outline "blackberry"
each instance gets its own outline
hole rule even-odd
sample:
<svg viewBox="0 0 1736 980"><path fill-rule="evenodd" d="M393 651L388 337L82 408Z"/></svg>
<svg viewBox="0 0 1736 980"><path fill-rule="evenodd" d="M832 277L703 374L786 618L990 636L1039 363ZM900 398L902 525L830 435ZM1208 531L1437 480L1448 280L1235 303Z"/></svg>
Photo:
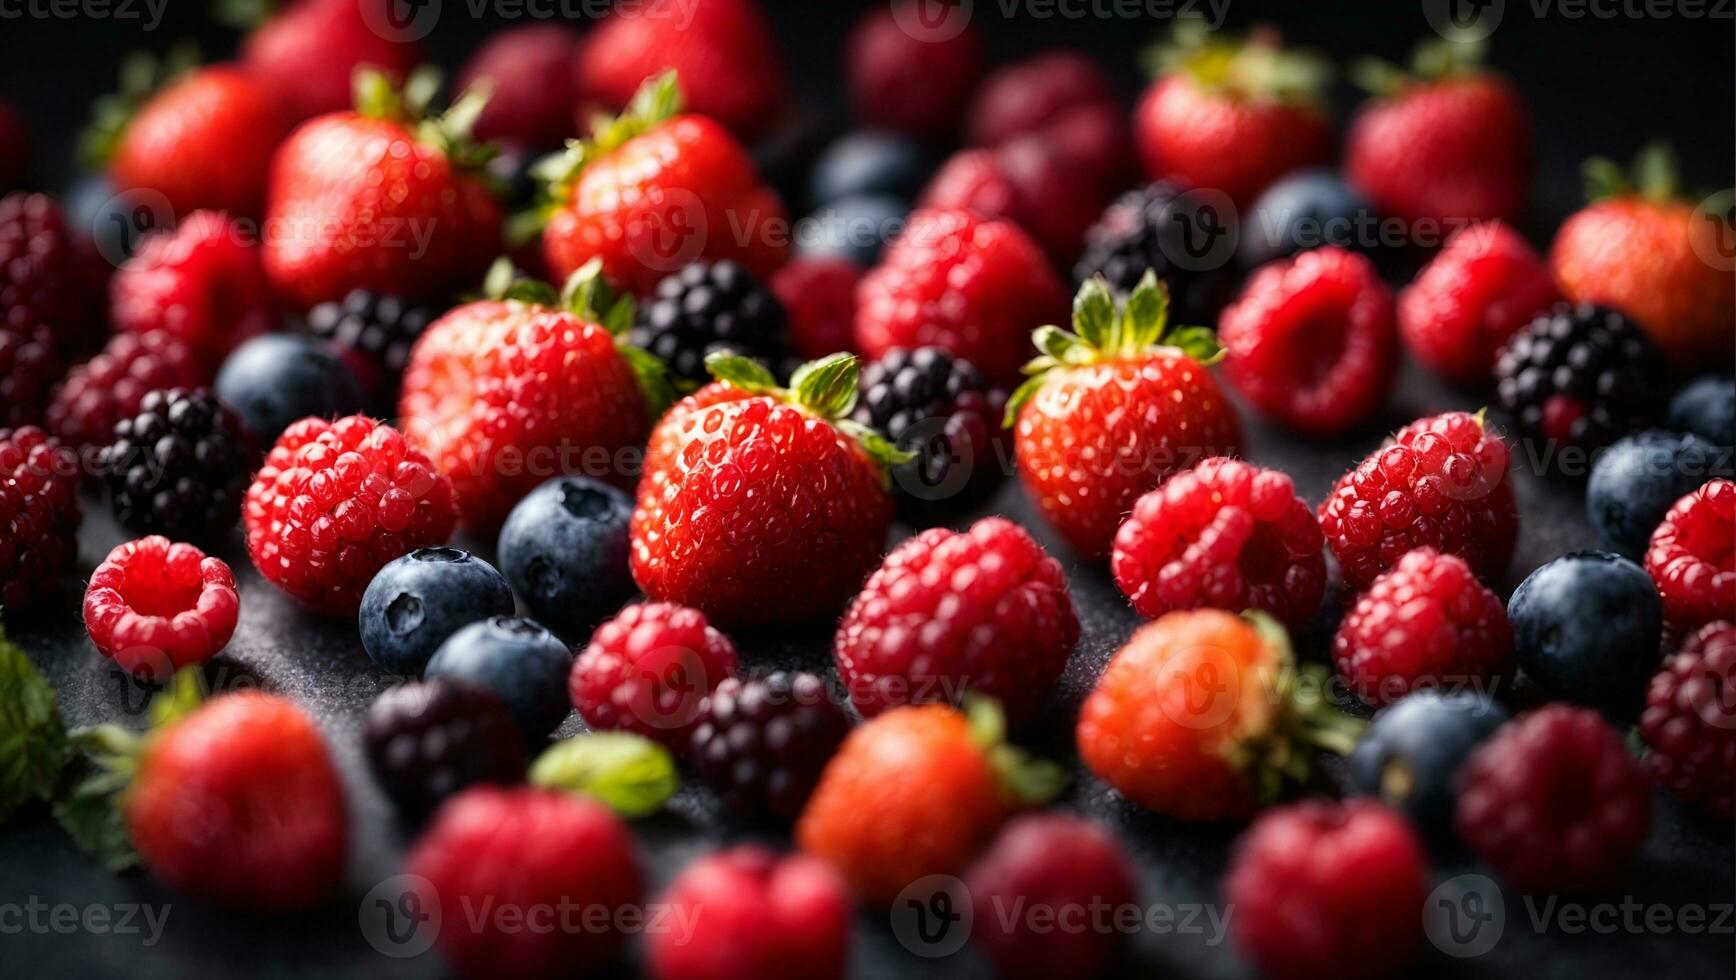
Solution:
<svg viewBox="0 0 1736 980"><path fill-rule="evenodd" d="M810 673L778 671L760 678L725 678L705 700L692 736L691 755L698 773L733 812L752 817L774 817L791 822L798 816L824 768L847 733L851 724L820 677Z"/></svg>
<svg viewBox="0 0 1736 980"><path fill-rule="evenodd" d="M369 708L364 726L364 744L369 767L377 783L403 815L415 820L426 816L448 797L475 783L514 784L522 779L527 763L525 748L509 712L497 696L479 685L447 678L401 684L382 693Z"/></svg>
<svg viewBox="0 0 1736 980"><path fill-rule="evenodd" d="M789 365L785 311L774 295L740 265L732 261L696 262L661 280L650 300L642 307L630 335L631 342L660 358L677 377L698 383L710 380L703 361L710 352L725 350L757 359L782 377Z"/></svg>
<svg viewBox="0 0 1736 980"><path fill-rule="evenodd" d="M1496 361L1497 400L1525 435L1590 450L1600 448L1658 418L1666 371L1663 354L1635 323L1615 310L1589 304L1559 305L1516 333Z"/></svg>
<svg viewBox="0 0 1736 980"><path fill-rule="evenodd" d="M22 612L60 586L60 577L70 570L77 555L77 531L82 517L77 496L78 468L75 456L40 428L26 427L14 430L0 429L0 610Z"/></svg>
<svg viewBox="0 0 1736 980"><path fill-rule="evenodd" d="M939 525L984 503L1006 479L1005 461L1011 459L1010 431L1001 425L1007 399L1006 391L990 388L974 365L936 346L911 350L893 349L864 369L859 382L860 397L852 417L857 422L872 428L917 457L892 468L893 487L901 519L917 528Z"/></svg>
<svg viewBox="0 0 1736 980"><path fill-rule="evenodd" d="M1229 301L1235 284L1233 263L1237 239L1232 216L1206 198L1169 181L1159 181L1126 193L1112 203L1086 233L1084 249L1072 272L1076 283L1101 274L1118 293L1129 293L1148 269L1154 270L1170 289L1172 308L1171 322L1213 323L1219 310Z"/></svg>
<svg viewBox="0 0 1736 980"><path fill-rule="evenodd" d="M347 355L352 367L379 405L389 409L394 402L412 347L434 318L434 311L398 296L355 289L342 299L319 304L307 313L306 326L308 333L330 342Z"/></svg>
<svg viewBox="0 0 1736 980"><path fill-rule="evenodd" d="M142 397L138 415L115 424L114 441L102 452L99 465L112 495L114 513L121 524L140 533L159 533L177 540L208 539L235 525L255 459L249 435L238 415L205 388L153 391Z"/></svg>
<svg viewBox="0 0 1736 980"><path fill-rule="evenodd" d="M31 425L41 422L50 398L51 388L59 379L65 367L56 343L46 328L38 327L26 333L15 333L0 329L0 427Z"/></svg>

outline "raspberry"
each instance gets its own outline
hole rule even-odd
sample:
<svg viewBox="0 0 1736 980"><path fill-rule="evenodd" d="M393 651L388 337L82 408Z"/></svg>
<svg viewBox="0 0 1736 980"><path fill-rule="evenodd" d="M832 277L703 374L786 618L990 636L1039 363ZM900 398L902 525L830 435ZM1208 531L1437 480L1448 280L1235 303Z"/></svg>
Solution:
<svg viewBox="0 0 1736 980"><path fill-rule="evenodd" d="M22 611L59 588L59 578L71 569L77 554L76 534L82 517L77 496L78 466L74 455L38 428L28 427L15 430L0 429L0 531L0 598L0 608Z"/></svg>
<svg viewBox="0 0 1736 980"><path fill-rule="evenodd" d="M243 520L249 555L263 577L316 611L335 616L354 616L365 588L375 573L389 561L418 547L444 544L456 522L450 486L423 454L409 447L399 431L359 415L335 420L303 419L284 432L258 471L244 499Z"/></svg>
<svg viewBox="0 0 1736 980"><path fill-rule="evenodd" d="M832 698L823 679L811 673L778 671L759 679L724 678L705 701L691 739L691 756L701 777L734 812L751 817L771 816L783 821L795 821L824 768L850 728L850 720Z"/></svg>
<svg viewBox="0 0 1736 980"><path fill-rule="evenodd" d="M378 294L362 289L354 289L341 300L320 303L309 311L306 318L307 333L330 342L345 353L351 366L378 403L387 406L395 405L399 386L415 343L434 318L434 310L396 295Z"/></svg>
<svg viewBox="0 0 1736 980"><path fill-rule="evenodd" d="M1237 910L1232 928L1238 942L1267 975L1274 977L1374 977L1394 974L1406 965L1420 945L1428 875L1424 851L1412 829L1398 813L1370 800L1339 803L1309 801L1272 811L1255 822L1237 844L1224 887L1225 900Z"/></svg>
<svg viewBox="0 0 1736 980"><path fill-rule="evenodd" d="M855 291L863 271L854 263L842 258L796 258L773 274L769 286L788 313L790 342L798 356L814 359L854 348L853 321L855 310Z"/></svg>
<svg viewBox="0 0 1736 980"><path fill-rule="evenodd" d="M1173 305L1171 323L1213 323L1233 289L1230 264L1198 260L1196 236L1205 235L1204 241L1210 244L1222 221L1203 199L1175 182L1159 181L1126 193L1108 206L1085 235L1085 246L1071 273L1076 283L1100 275L1119 293L1130 293L1149 269L1169 287Z"/></svg>
<svg viewBox="0 0 1736 980"><path fill-rule="evenodd" d="M230 566L193 546L153 535L117 546L92 573L83 603L83 619L92 643L132 675L162 683L180 667L207 662L228 644L237 623L240 603Z"/></svg>
<svg viewBox="0 0 1736 980"><path fill-rule="evenodd" d="M931 529L897 547L870 578L842 620L835 642L836 665L852 702L864 716L872 717L896 705L932 701L959 701L967 688L1000 700L1012 724L1028 721L1038 713L1080 635L1062 568L1019 526L999 517L979 521L966 532Z"/></svg>
<svg viewBox="0 0 1736 980"><path fill-rule="evenodd" d="M1263 609L1293 628L1306 623L1318 607L1326 586L1323 538L1313 512L1296 493L1289 475L1230 459L1210 458L1169 478L1162 486L1141 496L1117 534L1110 564L1118 586L1141 615L1154 619L1171 610L1207 606L1230 610Z"/></svg>
<svg viewBox="0 0 1736 980"><path fill-rule="evenodd" d="M1569 307L1563 303L1514 334L1496 363L1497 401L1525 436L1588 449L1599 448L1657 419L1662 414L1666 367L1663 353L1634 322L1615 310L1584 304Z"/></svg>
<svg viewBox="0 0 1736 980"><path fill-rule="evenodd" d="M47 195L15 193L0 199L0 332L29 336L39 324L51 329L57 351L65 355L85 346L100 323L100 302L92 296L88 281L96 276L92 267L99 260L81 250L58 204Z"/></svg>
<svg viewBox="0 0 1736 980"><path fill-rule="evenodd" d="M186 537L219 535L235 523L257 453L240 418L206 389L173 389L145 394L138 415L116 424L113 443L102 452L100 467L113 498L115 513L121 524L136 531Z"/></svg>
<svg viewBox="0 0 1736 980"><path fill-rule="evenodd" d="M1028 135L992 148L973 148L960 151L941 166L918 200L918 207L968 210L983 218L1011 220L1033 238L1055 262L1063 265L1077 259L1086 230L1092 226L1110 196L1093 181L1080 178L1078 162L1038 135Z"/></svg>
<svg viewBox="0 0 1736 980"><path fill-rule="evenodd" d="M377 698L368 709L364 733L366 755L372 775L403 816L417 820L433 812L444 800L475 783L510 785L523 779L526 765L525 747L512 718L499 698L481 686L450 678L438 678L426 681L415 681L391 688Z"/></svg>
<svg viewBox="0 0 1736 980"><path fill-rule="evenodd" d="M46 427L68 446L78 448L107 446L112 440L115 424L136 414L146 393L156 390L193 387L209 383L213 377L182 338L168 331L154 330L141 333L127 332L114 335L100 353L72 370L55 394L46 414Z"/></svg>
<svg viewBox="0 0 1736 980"><path fill-rule="evenodd" d="M1662 598L1666 624L1682 633L1717 619L1729 618L1736 606L1736 481L1715 478L1676 502L1653 534L1643 564L1658 586Z"/></svg>
<svg viewBox="0 0 1736 980"><path fill-rule="evenodd" d="M698 382L711 380L704 363L708 353L727 350L754 359L782 376L787 376L787 315L776 297L738 263L728 260L713 263L695 262L662 279L649 299L640 307L636 325L629 334L629 342L659 357L676 377Z"/></svg>
<svg viewBox="0 0 1736 980"><path fill-rule="evenodd" d="M65 366L51 332L46 327L37 327L22 335L0 330L0 427L31 425L41 422L50 399L51 390L64 371Z"/></svg>
<svg viewBox="0 0 1736 980"><path fill-rule="evenodd" d="M961 15L951 8L930 12L914 0L895 0L898 10L889 4L863 16L849 33L844 54L848 91L858 117L877 126L934 139L952 134L985 64L984 45L979 31L969 24L969 10L962 11L963 22L954 28L953 19ZM940 19L940 30L931 32L926 29L931 17ZM925 30L912 31L902 25L924 23Z"/></svg>
<svg viewBox="0 0 1736 980"><path fill-rule="evenodd" d="M1577 890L1607 884L1636 857L1649 829L1651 796L1646 774L1629 754L1622 738L1595 710L1556 703L1507 724L1477 749L1462 771L1454 824L1460 838L1518 889L1525 891Z"/></svg>
<svg viewBox="0 0 1736 980"><path fill-rule="evenodd" d="M1480 417L1460 411L1419 419L1400 430L1386 443L1340 479L1319 510L1321 527L1339 563L1344 581L1354 589L1366 588L1376 576L1414 548L1427 547L1463 558L1478 575L1488 579L1502 573L1510 560L1517 535L1518 516L1508 469L1511 453L1498 434L1488 430Z"/></svg>
<svg viewBox="0 0 1736 980"><path fill-rule="evenodd" d="M154 231L115 273L110 283L110 302L116 331L168 330L184 338L205 363L214 368L239 343L275 327L272 299L257 245L240 225L220 212L198 211L185 218L173 232Z"/></svg>
<svg viewBox="0 0 1736 980"><path fill-rule="evenodd" d="M1637 729L1651 751L1643 759L1654 777L1680 799L1690 803L1719 820L1730 821L1736 813L1736 717L1732 716L1727 692L1736 686L1736 623L1724 620L1710 623L1695 632L1652 678Z"/></svg>
<svg viewBox="0 0 1736 980"><path fill-rule="evenodd" d="M1481 583L1463 559L1423 548L1406 554L1397 564L1377 578L1341 622L1331 648L1340 676L1364 701L1377 706L1392 703L1415 691L1432 686L1463 687L1472 684L1485 691L1513 673L1513 635L1502 600Z"/></svg>
<svg viewBox="0 0 1736 980"><path fill-rule="evenodd" d="M676 752L685 752L702 713L704 697L724 679L735 675L739 658L731 641L710 625L701 611L669 603L632 604L598 627L587 647L574 662L568 684L571 700L592 730L625 729L659 742Z"/></svg>
<svg viewBox="0 0 1736 980"><path fill-rule="evenodd" d="M1131 141L1124 113L1112 85L1096 62L1080 51L1049 50L996 70L977 88L966 114L966 142L976 146L999 146L1028 135L1036 135L1070 160L1088 180L1106 189L1117 190L1131 165Z"/></svg>
<svg viewBox="0 0 1736 980"><path fill-rule="evenodd" d="M1323 437L1340 434L1367 420L1383 403L1397 373L1397 342L1392 295L1368 257L1327 245L1272 264L1256 272L1236 302L1224 310L1219 327L1229 379L1258 411L1286 427L1308 435Z"/></svg>
<svg viewBox="0 0 1736 980"><path fill-rule="evenodd" d="M1519 233L1499 221L1467 227L1454 233L1435 257L1399 295L1397 313L1402 340L1421 363L1449 381L1468 385L1489 380L1499 353L1508 338L1560 299L1547 265Z"/></svg>
<svg viewBox="0 0 1736 980"><path fill-rule="evenodd" d="M839 980L844 976L852 929L851 897L842 879L823 861L804 855L779 856L760 845L749 844L700 858L684 868L658 903L695 924L691 934L659 929L647 937L648 975L655 980L762 980L766 978L806 978L810 980Z"/></svg>

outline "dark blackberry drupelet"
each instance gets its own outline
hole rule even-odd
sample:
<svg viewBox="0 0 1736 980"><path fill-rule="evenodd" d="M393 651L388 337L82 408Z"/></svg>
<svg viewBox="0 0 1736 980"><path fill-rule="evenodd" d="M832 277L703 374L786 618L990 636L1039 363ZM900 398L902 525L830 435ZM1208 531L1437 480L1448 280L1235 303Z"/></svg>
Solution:
<svg viewBox="0 0 1736 980"><path fill-rule="evenodd" d="M791 822L799 815L820 774L849 730L851 723L820 677L810 673L778 671L760 678L725 678L705 700L692 736L691 755L700 776L734 812L750 817L772 817Z"/></svg>
<svg viewBox="0 0 1736 980"><path fill-rule="evenodd" d="M1173 308L1170 319L1174 323L1213 323L1219 310L1232 298L1234 287L1234 257L1237 236L1231 218L1209 200L1172 182L1159 181L1126 193L1112 203L1086 233L1084 250L1074 267L1073 278L1077 283L1101 274L1118 293L1129 294L1149 268L1169 287Z"/></svg>
<svg viewBox="0 0 1736 980"><path fill-rule="evenodd" d="M255 458L254 446L239 416L205 388L152 391L141 400L138 415L115 424L114 440L101 454L101 469L112 496L115 516L124 526L142 533L159 533L178 540L209 539L236 524Z"/></svg>
<svg viewBox="0 0 1736 980"><path fill-rule="evenodd" d="M527 763L525 747L509 712L495 694L477 684L442 678L399 685L380 695L368 709L364 731L365 755L374 778L402 815L413 820L426 816L448 797L475 783L515 784L522 779Z"/></svg>
<svg viewBox="0 0 1736 980"><path fill-rule="evenodd" d="M759 360L781 377L788 373L787 315L775 296L740 265L731 261L693 263L660 281L652 297L640 308L637 322L630 332L630 341L660 358L678 378L701 383L711 380L703 361L711 352L726 350Z"/></svg>
<svg viewBox="0 0 1736 980"><path fill-rule="evenodd" d="M0 427L31 425L41 422L50 400L52 388L61 377L66 366L51 334L46 328L36 327L21 334L0 329Z"/></svg>
<svg viewBox="0 0 1736 980"><path fill-rule="evenodd" d="M388 407L394 403L412 347L435 317L433 309L412 303L399 296L379 294L356 288L339 301L328 301L312 308L306 318L307 332L330 342L345 354L377 403Z"/></svg>
<svg viewBox="0 0 1736 980"><path fill-rule="evenodd" d="M1658 418L1667 369L1661 352L1636 324L1617 311L1589 304L1560 305L1516 333L1496 361L1497 400L1526 436L1589 449L1600 448Z"/></svg>
<svg viewBox="0 0 1736 980"><path fill-rule="evenodd" d="M892 483L901 519L915 528L924 528L944 523L983 504L1005 480L1011 460L1011 431L1000 424L1008 396L1005 391L990 387L974 365L936 346L911 350L893 349L864 369L859 380L860 397L852 419L881 433L903 450L914 452L917 457L892 468Z"/></svg>
<svg viewBox="0 0 1736 980"><path fill-rule="evenodd" d="M77 555L77 532L82 516L77 495L78 463L72 452L38 428L28 427L12 430L0 428L0 608L23 613L38 599L51 594L61 585L60 577L71 569Z"/></svg>

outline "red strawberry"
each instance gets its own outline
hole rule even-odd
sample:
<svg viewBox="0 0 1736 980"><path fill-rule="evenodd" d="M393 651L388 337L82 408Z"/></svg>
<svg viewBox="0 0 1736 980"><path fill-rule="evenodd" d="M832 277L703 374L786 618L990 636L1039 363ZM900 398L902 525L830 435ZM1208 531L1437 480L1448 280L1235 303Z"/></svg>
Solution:
<svg viewBox="0 0 1736 980"><path fill-rule="evenodd" d="M769 286L788 313L791 345L797 355L810 359L817 359L833 353L852 351L854 343L855 292L863 271L856 264L844 258L796 258L774 273Z"/></svg>
<svg viewBox="0 0 1736 980"><path fill-rule="evenodd" d="M846 42L845 68L851 100L859 117L872 124L937 140L950 135L986 62L981 35L970 24L971 6L967 3L929 3L924 0L894 0L867 14L853 28Z"/></svg>
<svg viewBox="0 0 1736 980"><path fill-rule="evenodd" d="M666 72L675 71L681 79L693 113L713 118L744 139L765 131L784 104L782 61L776 40L756 0L693 0L685 4L624 4L593 29L581 44L576 58L578 92L582 107L613 112L627 107L643 84Z"/></svg>
<svg viewBox="0 0 1736 980"><path fill-rule="evenodd" d="M1094 555L1108 553L1117 528L1138 497L1202 457L1236 454L1242 441L1236 415L1200 359L1214 358L1218 350L1209 330L1195 327L1168 328L1168 292L1150 271L1120 307L1101 278L1086 281L1074 302L1073 334L1048 325L1033 336L1042 355L1026 369L1035 373L1008 403L1007 423L1016 422L1015 446L1020 476L1039 512L1079 551Z"/></svg>
<svg viewBox="0 0 1736 980"><path fill-rule="evenodd" d="M187 217L175 231L151 232L137 252L114 273L109 286L112 319L117 330L142 334L160 330L174 335L186 342L203 364L214 368L236 345L275 326L270 290L261 261L261 248L240 225L219 212L199 211Z"/></svg>
<svg viewBox="0 0 1736 980"><path fill-rule="evenodd" d="M1054 149L1040 134L1017 138L996 148L965 149L948 160L936 173L918 200L919 208L967 210L984 219L1008 219L1032 236L1057 265L1068 266L1078 254L1086 230L1094 223L1108 201L1105 191L1092 181L1082 180L1073 160Z"/></svg>
<svg viewBox="0 0 1736 980"><path fill-rule="evenodd" d="M242 59L251 73L269 87L297 121L348 108L352 98L352 78L356 69L366 65L401 81L423 60L419 46L405 35L415 31L415 19L403 30L390 6L395 0L291 0L286 9L258 25L243 46Z"/></svg>
<svg viewBox="0 0 1736 980"><path fill-rule="evenodd" d="M600 259L609 278L636 295L648 295L663 277L699 259L736 260L763 282L787 257L788 245L783 208L775 193L762 183L750 156L720 123L701 115L681 115L682 89L671 72L642 85L623 116L597 128L589 141L572 145L567 154L538 170L549 182L543 249L552 275L562 279L593 259Z"/></svg>
<svg viewBox="0 0 1736 980"><path fill-rule="evenodd" d="M690 935L674 930L653 931L647 938L649 973L655 980L835 980L844 976L852 925L850 898L842 880L823 862L804 855L779 857L757 845L746 845L698 859L684 869L659 900L677 919L688 918L695 924Z"/></svg>
<svg viewBox="0 0 1736 980"><path fill-rule="evenodd" d="M1496 359L1507 339L1558 300L1560 296L1545 264L1522 236L1505 224L1493 222L1458 230L1399 297L1397 308L1398 327L1405 344L1419 361L1444 378L1461 384L1486 383L1492 376Z"/></svg>
<svg viewBox="0 0 1736 980"><path fill-rule="evenodd" d="M474 126L474 137L524 150L535 150L554 146L575 133L577 100L571 65L580 40L575 31L561 23L536 23L495 34L471 56L457 82L457 91L468 91L480 83L490 86L491 96Z"/></svg>
<svg viewBox="0 0 1736 980"><path fill-rule="evenodd" d="M33 143L28 125L11 103L0 99L0 195L22 188L29 176L33 147Z"/></svg>
<svg viewBox="0 0 1736 980"><path fill-rule="evenodd" d="M1173 43L1155 53L1156 79L1142 97L1134 118L1134 135L1145 172L1151 179L1178 179L1194 187L1219 191L1243 207L1276 179L1293 170L1325 162L1331 154L1332 131L1320 94L1330 70L1314 56L1282 49L1276 36L1260 31L1243 43L1209 36L1202 25L1188 22L1177 29Z"/></svg>
<svg viewBox="0 0 1736 980"><path fill-rule="evenodd" d="M979 85L966 113L966 140L973 145L999 147L1024 136L1037 136L1079 173L1091 173L1106 194L1119 190L1131 168L1131 139L1125 114L1108 79L1093 59L1082 52L1058 49L1039 54L995 71Z"/></svg>
<svg viewBox="0 0 1736 980"><path fill-rule="evenodd" d="M355 288L419 299L449 293L479 278L501 246L501 210L477 169L489 154L468 141L468 129L481 105L479 96L466 96L437 122L416 122L424 106L407 103L379 72L368 71L358 78L358 111L331 113L304 124L284 142L273 163L265 226L280 230L265 242L265 269L278 294L303 307L341 298Z"/></svg>

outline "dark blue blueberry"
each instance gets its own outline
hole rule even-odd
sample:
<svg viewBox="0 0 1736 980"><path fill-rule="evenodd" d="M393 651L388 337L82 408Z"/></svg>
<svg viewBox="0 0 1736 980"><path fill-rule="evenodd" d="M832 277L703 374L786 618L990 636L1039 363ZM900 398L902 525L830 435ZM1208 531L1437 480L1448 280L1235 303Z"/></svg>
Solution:
<svg viewBox="0 0 1736 980"><path fill-rule="evenodd" d="M909 209L898 199L881 196L855 196L837 200L820 207L799 221L795 228L795 248L801 256L811 258L841 258L866 268L875 265L886 242L903 228Z"/></svg>
<svg viewBox="0 0 1736 980"><path fill-rule="evenodd" d="M1643 555L1650 537L1673 503L1705 482L1720 465L1720 449L1696 435L1650 430L1618 440L1598 457L1587 484L1586 503L1588 518L1608 548L1633 559Z"/></svg>
<svg viewBox="0 0 1736 980"><path fill-rule="evenodd" d="M904 137L879 132L860 132L845 136L828 147L815 164L810 183L810 198L817 206L854 196L884 196L908 201L914 199L928 179L933 169L933 162L921 145Z"/></svg>
<svg viewBox="0 0 1736 980"><path fill-rule="evenodd" d="M390 673L419 676L438 647L461 627L494 616L511 616L515 608L512 592L505 578L494 567L464 551L446 547L419 548L385 565L375 576L364 593L358 616L359 633L365 650L377 664Z"/></svg>
<svg viewBox="0 0 1736 980"><path fill-rule="evenodd" d="M530 746L540 744L563 722L570 708L566 684L573 657L567 646L544 626L527 619L498 616L466 625L446 640L429 660L424 675L427 680L443 677L469 681L491 690L503 702Z"/></svg>
<svg viewBox="0 0 1736 980"><path fill-rule="evenodd" d="M1380 259L1393 249L1380 247L1378 218L1369 202L1332 172L1321 170L1307 170L1285 177L1267 189L1241 219L1237 258L1242 269L1250 271L1280 258L1325 245L1336 245Z"/></svg>
<svg viewBox="0 0 1736 980"><path fill-rule="evenodd" d="M269 447L287 427L307 416L332 418L364 411L367 401L363 386L352 369L330 347L319 341L294 334L276 333L259 336L241 345L227 357L215 381L217 397L235 408L263 446Z"/></svg>
<svg viewBox="0 0 1736 980"><path fill-rule="evenodd" d="M1359 793L1377 797L1406 814L1430 838L1438 841L1450 838L1457 772L1474 749L1510 717L1507 710L1484 695L1466 691L1445 693L1435 690L1422 690L1381 711L1350 757L1350 776Z"/></svg>
<svg viewBox="0 0 1736 980"><path fill-rule="evenodd" d="M1532 572L1515 591L1508 605L1518 661L1528 676L1551 695L1619 709L1633 706L1659 661L1662 615L1658 589L1644 570L1632 561L1610 552L1585 552L1563 555Z"/></svg>
<svg viewBox="0 0 1736 980"><path fill-rule="evenodd" d="M67 218L75 233L88 236L103 259L115 265L122 263L135 252L145 235L173 220L166 201L153 191L118 192L104 174L93 174L78 181L69 192L66 204Z"/></svg>
<svg viewBox="0 0 1736 980"><path fill-rule="evenodd" d="M1729 376L1707 375L1696 379L1683 387L1669 403L1667 423L1671 429L1693 433L1720 447L1736 447L1736 378Z"/></svg>
<svg viewBox="0 0 1736 980"><path fill-rule="evenodd" d="M564 635L578 640L636 590L629 570L629 525L634 502L625 492L590 478L563 476L544 482L514 507L501 530L498 553L505 576L536 617Z"/></svg>

